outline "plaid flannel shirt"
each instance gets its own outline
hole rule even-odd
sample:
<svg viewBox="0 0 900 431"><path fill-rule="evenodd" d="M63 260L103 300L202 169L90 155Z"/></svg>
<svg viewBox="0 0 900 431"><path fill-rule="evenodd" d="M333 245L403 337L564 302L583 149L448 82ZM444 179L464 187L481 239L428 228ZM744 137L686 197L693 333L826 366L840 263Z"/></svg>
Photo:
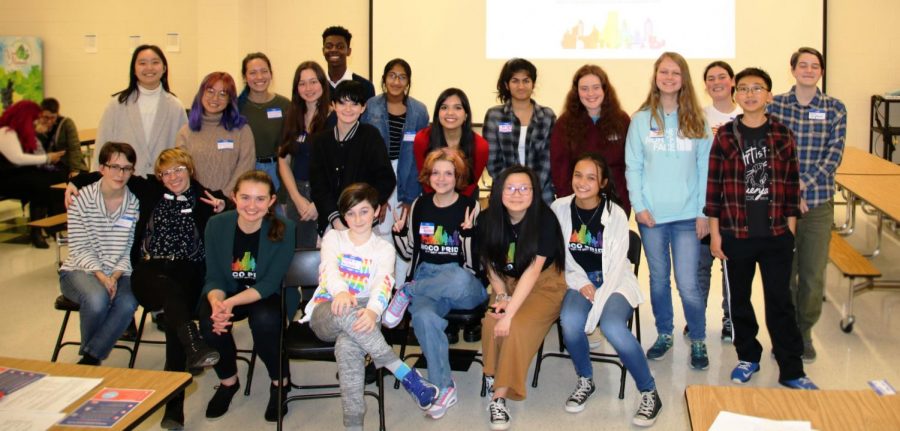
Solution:
<svg viewBox="0 0 900 431"><path fill-rule="evenodd" d="M487 168L492 178L497 178L502 171L507 167L519 164L518 145L521 126L511 107L511 102L488 109L486 113L482 130L482 134L489 144L489 158ZM542 190L542 199L549 204L554 200L554 190L551 179L550 148L550 141L551 131L556 119L556 114L550 108L541 106L532 100L534 112L527 130L525 156L525 165L533 169L538 177ZM510 132L500 130L500 123L509 123L512 127Z"/></svg>
<svg viewBox="0 0 900 431"><path fill-rule="evenodd" d="M789 92L775 96L767 108L768 112L789 128L793 132L797 147L801 184L806 187L802 196L811 209L832 199L835 188L835 173L841 162L846 136L847 112L842 102L823 93L818 88L815 96L807 106L799 105L796 96L796 85Z"/></svg>
<svg viewBox="0 0 900 431"><path fill-rule="evenodd" d="M742 157L743 149L743 142L738 130L738 123L743 115L739 115L734 121L727 123L718 129L710 152L706 200L704 212L708 217L718 218L720 231L729 233L740 239L749 238L749 229L747 224L745 165ZM781 235L788 230L787 217L799 217L799 199L798 164L794 139L790 130L770 116L766 144L769 149L768 167L769 171L769 197L768 214L770 222L770 230L773 236Z"/></svg>

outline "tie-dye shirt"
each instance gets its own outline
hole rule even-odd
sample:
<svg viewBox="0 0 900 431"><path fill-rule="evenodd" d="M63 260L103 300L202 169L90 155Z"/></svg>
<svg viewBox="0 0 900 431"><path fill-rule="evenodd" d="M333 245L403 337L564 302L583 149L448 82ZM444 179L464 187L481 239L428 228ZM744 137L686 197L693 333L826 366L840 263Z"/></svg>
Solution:
<svg viewBox="0 0 900 431"><path fill-rule="evenodd" d="M321 245L321 263L319 269L319 286L306 307L302 322L308 321L314 308L321 303L332 301L340 292L347 292L357 298L369 298L366 307L380 316L387 306L394 283L395 252L393 246L385 240L373 234L367 242L359 246L353 244L349 237L349 232L331 229L323 238Z"/></svg>

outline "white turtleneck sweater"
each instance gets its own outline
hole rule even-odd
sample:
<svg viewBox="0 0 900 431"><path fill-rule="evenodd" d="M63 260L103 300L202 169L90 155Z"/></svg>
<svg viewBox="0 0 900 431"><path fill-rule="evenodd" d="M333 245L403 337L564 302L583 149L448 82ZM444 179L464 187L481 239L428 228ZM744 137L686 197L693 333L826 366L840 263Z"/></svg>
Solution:
<svg viewBox="0 0 900 431"><path fill-rule="evenodd" d="M162 86L160 83L155 90L147 90L138 84L139 96L137 100L146 141L150 142L152 132L162 90Z"/></svg>

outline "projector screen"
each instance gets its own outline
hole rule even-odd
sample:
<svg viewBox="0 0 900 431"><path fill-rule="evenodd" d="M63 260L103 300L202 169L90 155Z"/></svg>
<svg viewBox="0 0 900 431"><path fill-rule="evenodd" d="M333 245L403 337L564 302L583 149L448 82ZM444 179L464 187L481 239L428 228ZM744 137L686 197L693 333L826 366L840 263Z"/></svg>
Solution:
<svg viewBox="0 0 900 431"><path fill-rule="evenodd" d="M459 0L451 2L372 0L372 81L379 88L383 68L388 60L398 57L408 60L413 70L411 96L423 102L432 114L437 95L446 88L457 87L466 91L472 105L474 123L481 123L488 108L497 104L496 87L500 69L507 59L516 56L531 60L539 69L534 99L540 104L551 108L559 115L576 68L587 63L599 64L607 73L627 113L635 111L647 95L655 60L662 51L676 51L688 58L691 75L702 105L711 103L704 90L702 71L713 60L727 60L736 71L749 66L761 67L771 74L775 93L787 91L793 83L788 58L800 45L822 49L823 0L543 0Z"/></svg>

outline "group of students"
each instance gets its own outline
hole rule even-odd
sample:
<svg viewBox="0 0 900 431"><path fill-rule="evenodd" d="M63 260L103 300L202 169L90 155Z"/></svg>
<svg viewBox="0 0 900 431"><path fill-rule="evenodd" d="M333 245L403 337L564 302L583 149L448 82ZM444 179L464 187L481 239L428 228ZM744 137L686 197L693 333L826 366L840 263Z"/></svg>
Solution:
<svg viewBox="0 0 900 431"><path fill-rule="evenodd" d="M810 333L820 311L832 207L833 179L844 146L846 108L816 87L824 71L824 57L812 48L800 48L789 61L797 83L789 92L773 97L768 73L751 67L737 73L719 60L705 67L704 80L713 105L701 109L686 62L678 53L665 52L656 60L647 98L631 118L620 106L613 84L600 66L586 65L576 70L561 116L532 100L538 70L529 60L513 59L504 64L496 86L501 104L487 111L481 136L473 131L471 107L464 91L451 87L438 96L430 123L425 105L409 96L413 69L398 58L385 64L379 96L369 82L347 69L351 35L344 27L329 27L322 35L327 71L313 61L301 62L294 74L290 99L271 92L271 61L262 53L248 54L241 67L246 86L240 96L230 74L215 71L203 79L188 116L168 87L168 64L160 48L144 44L133 51L128 87L111 99L98 129L97 173L75 175L68 189L70 254L60 271L62 293L82 304L82 364L100 364L130 321L137 304L166 313L167 371L214 367L220 382L205 414L209 419L223 416L239 386L230 323L249 317L254 345L272 380L265 420L277 420L277 396L289 392L289 370L278 370L278 331L300 304L296 292L288 291L286 315L281 311L280 284L295 247L321 247L320 286L302 315L321 339L335 341L346 429L363 428L364 356L393 373L428 415L438 420L457 402L457 389L450 372L446 313L490 303L481 328L491 429L510 427L508 400L524 400L526 371L550 326L558 319L578 379L564 406L568 412L581 412L594 391L588 334L599 327L636 381L642 399L632 422L652 426L662 405L647 359L662 360L672 345L674 332L670 277L673 267L691 342L690 367L706 370L706 307L713 256L724 261L723 340L733 340L740 360L730 378L745 384L760 367L761 352L750 294L756 263L762 271L766 313L781 385L814 390L801 361L815 359ZM633 209L649 266L651 301L658 337L645 354L626 324L643 298L628 260L628 220ZM397 326L407 311L428 363L427 380L397 357L377 328ZM14 163L35 148L25 121L9 123L11 108L0 119L3 156ZM184 424L183 394L167 404L162 427L175 430ZM479 206L476 184L486 168L494 180L486 210ZM5 142L16 137L18 152Z"/></svg>

